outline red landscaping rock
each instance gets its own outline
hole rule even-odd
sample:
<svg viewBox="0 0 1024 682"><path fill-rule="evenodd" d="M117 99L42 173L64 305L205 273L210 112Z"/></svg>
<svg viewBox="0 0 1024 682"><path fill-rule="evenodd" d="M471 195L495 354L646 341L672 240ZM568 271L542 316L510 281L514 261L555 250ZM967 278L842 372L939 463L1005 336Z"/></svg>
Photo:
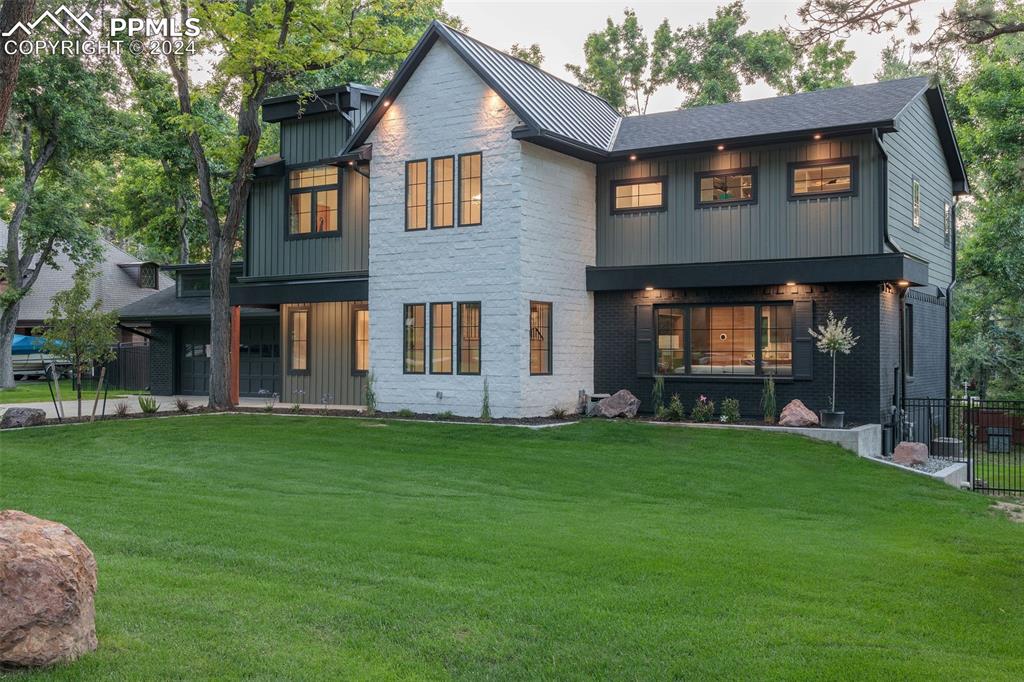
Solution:
<svg viewBox="0 0 1024 682"><path fill-rule="evenodd" d="M803 404L800 400L794 399L785 406L782 411L778 423L780 426L803 427L811 427L819 425L819 420L817 415Z"/></svg>
<svg viewBox="0 0 1024 682"><path fill-rule="evenodd" d="M927 463L929 454L927 446L923 443L903 441L899 443L894 450L893 455L893 462L907 466L922 465Z"/></svg>

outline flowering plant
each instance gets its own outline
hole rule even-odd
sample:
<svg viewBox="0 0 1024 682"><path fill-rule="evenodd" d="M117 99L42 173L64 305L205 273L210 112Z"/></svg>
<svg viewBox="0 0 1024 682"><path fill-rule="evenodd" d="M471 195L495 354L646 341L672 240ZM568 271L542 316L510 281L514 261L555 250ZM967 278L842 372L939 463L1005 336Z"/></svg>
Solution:
<svg viewBox="0 0 1024 682"><path fill-rule="evenodd" d="M830 411L835 411L836 354L841 353L848 356L860 338L853 335L853 330L845 325L848 318L837 319L830 309L825 325L818 325L818 331L808 329L809 334L816 339L816 346L819 351L832 357L832 390L830 400Z"/></svg>

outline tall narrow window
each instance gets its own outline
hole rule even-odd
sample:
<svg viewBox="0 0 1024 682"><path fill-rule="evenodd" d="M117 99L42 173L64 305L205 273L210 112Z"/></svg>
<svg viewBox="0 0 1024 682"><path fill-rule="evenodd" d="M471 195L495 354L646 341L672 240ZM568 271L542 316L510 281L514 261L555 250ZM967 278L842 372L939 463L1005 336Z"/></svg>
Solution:
<svg viewBox="0 0 1024 682"><path fill-rule="evenodd" d="M451 303L432 303L431 308L431 325L430 344L431 374L450 374L453 370L453 362L452 358L453 350L452 342L453 324L453 307Z"/></svg>
<svg viewBox="0 0 1024 682"><path fill-rule="evenodd" d="M552 303L531 301L530 306L530 373L534 375L547 375L552 373L551 361L552 357L551 332L552 322Z"/></svg>
<svg viewBox="0 0 1024 682"><path fill-rule="evenodd" d="M432 175L433 179L432 194L432 228L438 228L452 227L454 223L454 157L443 157L432 159Z"/></svg>
<svg viewBox="0 0 1024 682"><path fill-rule="evenodd" d="M921 192L920 183L915 177L912 181L912 225L915 230L920 230L921 222Z"/></svg>
<svg viewBox="0 0 1024 682"><path fill-rule="evenodd" d="M657 337L656 356L656 363L657 373L662 375L683 374L685 370L684 329L684 311L680 308L658 308L656 320Z"/></svg>
<svg viewBox="0 0 1024 682"><path fill-rule="evenodd" d="M761 370L763 374L770 374L778 376L790 376L792 372L792 307L779 305L761 306L761 326L760 330L761 346Z"/></svg>
<svg viewBox="0 0 1024 682"><path fill-rule="evenodd" d="M460 226L480 225L482 220L482 153L475 153L463 154L459 156L459 194L460 198L459 221Z"/></svg>
<svg viewBox="0 0 1024 682"><path fill-rule="evenodd" d="M856 158L819 161L798 162L789 164L790 174L789 183L790 199L799 199L804 197L845 195L857 193Z"/></svg>
<svg viewBox="0 0 1024 682"><path fill-rule="evenodd" d="M289 357L289 372L295 374L304 374L309 372L309 309L294 309L289 312L288 323Z"/></svg>
<svg viewBox="0 0 1024 682"><path fill-rule="evenodd" d="M425 373L425 324L426 308L425 304L406 304L404 308L404 373L419 374Z"/></svg>
<svg viewBox="0 0 1024 682"><path fill-rule="evenodd" d="M339 170L333 166L318 166L289 171L289 236L307 236L339 233L338 200Z"/></svg>
<svg viewBox="0 0 1024 682"><path fill-rule="evenodd" d="M950 203L944 203L943 218L943 225L944 245L949 246L950 244L952 228L952 209Z"/></svg>
<svg viewBox="0 0 1024 682"><path fill-rule="evenodd" d="M427 229L427 190L428 162L424 160L408 161L406 167L406 230L414 230Z"/></svg>
<svg viewBox="0 0 1024 682"><path fill-rule="evenodd" d="M458 303L458 374L479 374L481 370L480 343L481 309L480 303Z"/></svg>
<svg viewBox="0 0 1024 682"><path fill-rule="evenodd" d="M369 312L365 304L357 304L353 309L353 374L363 374L369 371Z"/></svg>

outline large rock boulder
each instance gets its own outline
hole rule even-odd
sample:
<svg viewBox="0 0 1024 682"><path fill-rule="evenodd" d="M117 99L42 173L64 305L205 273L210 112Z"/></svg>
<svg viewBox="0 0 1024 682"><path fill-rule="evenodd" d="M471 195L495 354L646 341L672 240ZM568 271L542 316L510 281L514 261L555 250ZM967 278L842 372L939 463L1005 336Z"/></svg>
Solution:
<svg viewBox="0 0 1024 682"><path fill-rule="evenodd" d="M97 585L96 564L93 554L80 538L63 525L14 510L0 511L0 652L0 666L41 666L72 660L97 647L95 624L94 597Z"/></svg>
<svg viewBox="0 0 1024 682"><path fill-rule="evenodd" d="M778 422L780 426L801 427L811 427L819 425L819 420L817 415L803 404L800 400L794 399L785 406L782 411Z"/></svg>
<svg viewBox="0 0 1024 682"><path fill-rule="evenodd" d="M640 400L627 390L623 389L610 396L599 401L595 404L592 411L592 415L601 417L610 418L622 417L631 418L635 417L640 407Z"/></svg>
<svg viewBox="0 0 1024 682"><path fill-rule="evenodd" d="M43 424L46 420L46 413L43 409L32 408L12 407L5 410L0 421L0 429L15 428L38 425Z"/></svg>
<svg viewBox="0 0 1024 682"><path fill-rule="evenodd" d="M893 462L903 465L908 466L922 465L927 463L929 453L928 448L924 443L902 441L896 446L893 453Z"/></svg>

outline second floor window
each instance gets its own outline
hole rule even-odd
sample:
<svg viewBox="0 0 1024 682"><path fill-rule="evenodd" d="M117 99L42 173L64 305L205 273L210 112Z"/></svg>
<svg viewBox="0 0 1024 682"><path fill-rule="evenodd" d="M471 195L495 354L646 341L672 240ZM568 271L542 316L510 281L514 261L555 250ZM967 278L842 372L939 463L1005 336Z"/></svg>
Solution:
<svg viewBox="0 0 1024 682"><path fill-rule="evenodd" d="M952 210L951 206L948 202L944 203L943 220L943 229L944 245L949 246L951 237L952 227Z"/></svg>
<svg viewBox="0 0 1024 682"><path fill-rule="evenodd" d="M920 183L915 177L912 181L911 195L912 193L912 224L914 229L920 230L921 222L921 188Z"/></svg>
<svg viewBox="0 0 1024 682"><path fill-rule="evenodd" d="M406 230L416 230L427 229L427 190L428 162L424 160L408 161L406 167Z"/></svg>
<svg viewBox="0 0 1024 682"><path fill-rule="evenodd" d="M325 234L339 234L338 202L339 170L333 166L316 166L289 171L289 235L295 236Z"/></svg>
<svg viewBox="0 0 1024 682"><path fill-rule="evenodd" d="M790 199L796 199L807 197L845 195L856 193L856 167L854 159L831 159L833 160L802 162L790 164Z"/></svg>
<svg viewBox="0 0 1024 682"><path fill-rule="evenodd" d="M663 210L666 206L665 178L642 178L641 179L619 180L612 182L612 213L619 213L658 210Z"/></svg>
<svg viewBox="0 0 1024 682"><path fill-rule="evenodd" d="M432 192L432 228L445 228L454 226L454 157L448 157L436 158L432 160L432 175L433 179Z"/></svg>
<svg viewBox="0 0 1024 682"><path fill-rule="evenodd" d="M701 172L697 174L697 206L704 206L724 204L751 203L755 200L755 171L751 168L734 170Z"/></svg>
<svg viewBox="0 0 1024 682"><path fill-rule="evenodd" d="M482 221L482 153L461 154L459 158L459 195L460 199L459 226L479 225Z"/></svg>

